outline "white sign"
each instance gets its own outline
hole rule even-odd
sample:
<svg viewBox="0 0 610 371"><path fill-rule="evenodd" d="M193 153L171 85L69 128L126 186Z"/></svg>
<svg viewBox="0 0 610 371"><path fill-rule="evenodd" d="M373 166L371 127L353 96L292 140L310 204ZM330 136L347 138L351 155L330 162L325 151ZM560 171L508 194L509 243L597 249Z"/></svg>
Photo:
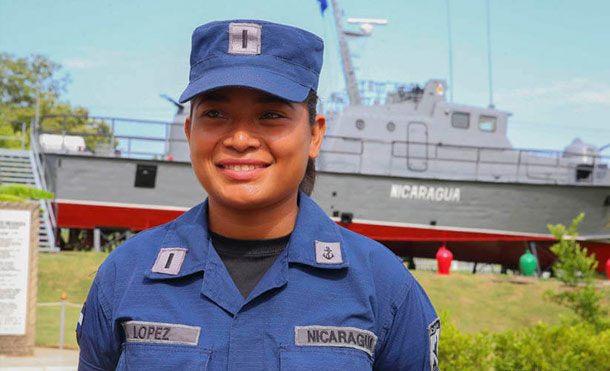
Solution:
<svg viewBox="0 0 610 371"><path fill-rule="evenodd" d="M26 322L28 287L28 269L30 242L31 212L22 210L0 210L0 335L26 335Z"/></svg>
<svg viewBox="0 0 610 371"><path fill-rule="evenodd" d="M452 187L438 187L421 185L409 184L404 185L396 184L391 184L390 198L397 198L417 200L441 202L441 201L448 202L460 202L460 188Z"/></svg>

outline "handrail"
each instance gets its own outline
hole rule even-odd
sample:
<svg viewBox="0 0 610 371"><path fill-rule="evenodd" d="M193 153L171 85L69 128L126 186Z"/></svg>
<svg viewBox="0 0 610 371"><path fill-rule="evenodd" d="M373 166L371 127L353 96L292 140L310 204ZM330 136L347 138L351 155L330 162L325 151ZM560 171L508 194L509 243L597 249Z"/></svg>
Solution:
<svg viewBox="0 0 610 371"><path fill-rule="evenodd" d="M58 134L63 136L72 135L84 137L103 138L107 138L109 142L110 148L114 156L128 158L135 156L143 156L153 158L157 156L167 157L170 151L170 147L172 143L188 143L187 138L180 138L170 139L169 137L171 126L183 126L183 124L172 122L153 120L132 119L100 116L80 116L65 114L53 114L51 115L45 115L41 117L38 129L38 134ZM110 127L110 132L106 133L75 131L68 130L67 123L67 118L72 118L103 121L107 123ZM154 129L160 134L143 136L141 135L134 135L116 134L117 128L120 124L126 125L133 125L150 124L158 127L164 125L164 130ZM132 151L131 148L136 141L142 142L163 143L163 149L159 151L146 152L140 151ZM63 119L63 129L43 130L45 120L54 119L58 118ZM100 156L104 156L109 153L103 150ZM89 154L96 155L95 148ZM118 142L121 148L115 148ZM133 126L127 129L133 130Z"/></svg>
<svg viewBox="0 0 610 371"><path fill-rule="evenodd" d="M33 158L35 181L37 183L37 187L45 190L49 190L46 183L46 164L40 160L40 156L41 152L35 130L30 130L30 139L31 155ZM56 248L55 239L55 231L57 224L56 218L55 216L56 212L51 201L47 200L40 200L41 206L49 218L43 218L48 232L49 244L52 250ZM34 127L34 121L31 126Z"/></svg>
<svg viewBox="0 0 610 371"><path fill-rule="evenodd" d="M558 182L554 177L560 175L559 169L574 169L577 164L568 162L570 158L585 158L594 173L608 167L610 156L586 154L581 153L552 150L514 148L510 147L492 147L438 143L417 141L379 140L380 139L371 140L358 138L333 135L327 137L335 140L356 143L360 150L346 151L342 149L336 150L332 148L334 143L322 147L320 152L325 153L347 154L362 157L365 143L378 143L387 144L390 148L390 161L394 158L413 160L432 161L462 163L471 163L476 165L473 176L479 179L481 175L480 170L480 165L510 165L515 166L515 177L525 176L530 179L551 182ZM426 153L409 153L409 145L421 145ZM541 172L543 168L558 169L554 172ZM511 154L514 156L489 156L495 154ZM443 154L442 149L457 152ZM361 172L361 158L358 167ZM387 170L391 172L391 163ZM524 166L526 171L522 172ZM537 172L532 169L539 169Z"/></svg>

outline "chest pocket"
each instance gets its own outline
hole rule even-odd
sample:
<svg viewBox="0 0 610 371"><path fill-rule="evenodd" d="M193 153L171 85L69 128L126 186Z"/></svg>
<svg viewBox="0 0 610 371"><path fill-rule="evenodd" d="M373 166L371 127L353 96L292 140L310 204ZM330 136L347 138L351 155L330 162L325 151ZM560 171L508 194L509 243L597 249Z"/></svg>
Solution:
<svg viewBox="0 0 610 371"><path fill-rule="evenodd" d="M300 348L285 349L280 351L280 371L310 371L314 370L337 371L357 371L372 370L372 360L368 355L361 351L352 349L338 349L327 347L320 347Z"/></svg>
<svg viewBox="0 0 610 371"><path fill-rule="evenodd" d="M190 370L203 371L207 370L207 366L210 358L210 351L196 347L190 346L167 344L133 343L128 342L123 344L123 349L116 371L149 370L161 371L168 370L174 371L183 370Z"/></svg>

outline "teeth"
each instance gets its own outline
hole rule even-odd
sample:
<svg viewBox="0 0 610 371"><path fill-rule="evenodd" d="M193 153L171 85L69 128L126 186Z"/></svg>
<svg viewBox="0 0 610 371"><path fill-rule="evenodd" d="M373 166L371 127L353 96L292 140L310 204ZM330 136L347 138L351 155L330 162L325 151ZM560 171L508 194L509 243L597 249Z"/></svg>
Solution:
<svg viewBox="0 0 610 371"><path fill-rule="evenodd" d="M225 165L224 168L229 169L235 171L250 171L260 167L264 167L261 165Z"/></svg>

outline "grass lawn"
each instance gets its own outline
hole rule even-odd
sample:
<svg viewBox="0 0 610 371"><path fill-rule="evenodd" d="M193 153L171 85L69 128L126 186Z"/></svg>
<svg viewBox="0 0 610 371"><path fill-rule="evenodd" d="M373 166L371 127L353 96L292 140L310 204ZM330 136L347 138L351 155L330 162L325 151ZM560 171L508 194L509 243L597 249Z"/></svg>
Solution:
<svg viewBox="0 0 610 371"><path fill-rule="evenodd" d="M68 302L81 306L85 300L98 267L106 257L108 253L80 252L63 252L59 253L39 253L38 294L38 303L60 302L61 292L66 292ZM61 306L38 306L36 316L36 346L58 347L59 343L59 335ZM64 343L64 347L78 349L75 337L75 329L80 313L80 308L68 306L66 312L66 319Z"/></svg>
<svg viewBox="0 0 610 371"><path fill-rule="evenodd" d="M532 325L540 321L551 324L559 324L561 314L569 314L568 310L555 304L544 300L541 294L548 289L555 290L560 287L560 283L553 279L546 280L540 279L527 283L515 283L515 276L483 274L472 274L468 272L455 272L448 276L438 275L434 272L426 271L413 271L412 273L426 291L437 311L448 310L453 321L460 330L471 333L486 329L495 332ZM607 296L605 305L610 308L610 287L606 286L604 290Z"/></svg>
<svg viewBox="0 0 610 371"><path fill-rule="evenodd" d="M427 292L437 311L448 310L452 319L460 330L473 333L485 329L495 332L531 325L539 321L555 324L560 321L559 315L569 312L553 303L543 301L542 294L545 289L555 289L559 287L558 280L533 280L529 283L514 283L515 276L472 274L465 272L455 272L448 276L441 276L429 271L412 271L413 274ZM68 296L68 302L80 305L84 302L97 268L108 254L88 252L62 252L53 254L39 253L39 262L38 303L59 302L61 293L65 291ZM59 346L60 306L39 306L37 310L36 345L54 347ZM74 332L81 309L74 307L67 307L64 347L69 348L77 348ZM610 285L603 288L607 295L606 306L610 308Z"/></svg>

